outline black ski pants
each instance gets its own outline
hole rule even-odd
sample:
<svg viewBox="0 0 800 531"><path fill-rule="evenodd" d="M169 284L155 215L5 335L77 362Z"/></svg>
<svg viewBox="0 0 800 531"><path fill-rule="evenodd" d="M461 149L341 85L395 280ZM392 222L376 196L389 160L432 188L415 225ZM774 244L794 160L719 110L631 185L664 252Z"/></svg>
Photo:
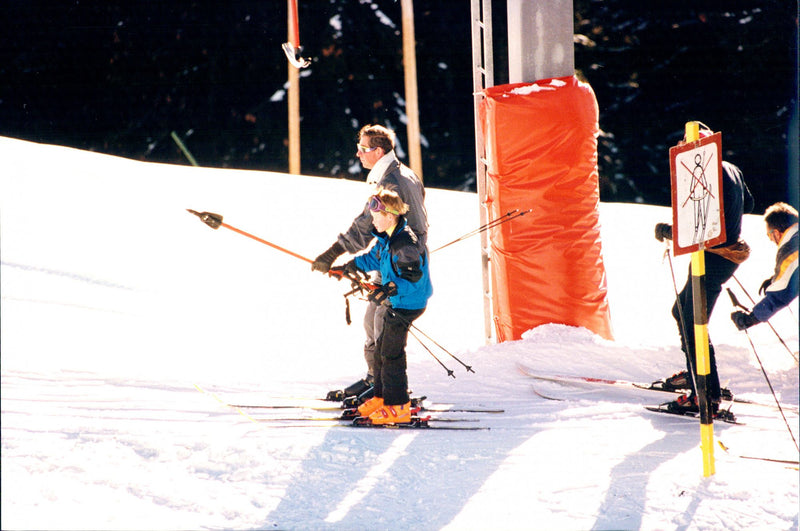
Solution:
<svg viewBox="0 0 800 531"><path fill-rule="evenodd" d="M411 323L423 313L425 309L411 310L387 308L383 315L383 324L381 332L377 340L374 361L374 396L383 398L385 405L400 405L409 402L406 353L405 348L407 341L408 331Z"/></svg>
<svg viewBox="0 0 800 531"><path fill-rule="evenodd" d="M691 266L690 266L688 279L675 304L672 309L672 314L677 322L682 342L682 347L686 360L687 371L694 376L692 383L693 389L692 395L696 395L697 372L696 368L694 319ZM739 265L711 252L705 252L705 269L706 311L709 321L713 309L722 290L722 285L732 277ZM720 384L715 357L715 352L709 336L709 373L707 380L709 399L713 402L719 402L721 395ZM681 313L685 321L681 322Z"/></svg>

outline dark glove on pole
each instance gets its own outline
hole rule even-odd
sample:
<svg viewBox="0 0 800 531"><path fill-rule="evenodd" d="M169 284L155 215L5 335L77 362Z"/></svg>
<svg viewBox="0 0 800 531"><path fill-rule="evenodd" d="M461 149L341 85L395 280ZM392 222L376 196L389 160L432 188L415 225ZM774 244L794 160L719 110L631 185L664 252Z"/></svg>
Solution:
<svg viewBox="0 0 800 531"><path fill-rule="evenodd" d="M655 237L658 241L662 241L665 239L672 240L672 225L665 223L657 223L655 226Z"/></svg>
<svg viewBox="0 0 800 531"><path fill-rule="evenodd" d="M340 278L345 277L353 278L357 278L357 276L360 271L356 265L354 260L352 260L341 266L335 266L330 268L329 274L334 274Z"/></svg>
<svg viewBox="0 0 800 531"><path fill-rule="evenodd" d="M312 271L319 271L326 274L330 269L334 261L341 255L345 253L344 247L337 241L327 250L318 256L312 263L311 267Z"/></svg>
<svg viewBox="0 0 800 531"><path fill-rule="evenodd" d="M390 305L389 297L396 295L398 292L396 285L392 282L381 286L370 292L367 298L370 301L379 304Z"/></svg>
<svg viewBox="0 0 800 531"><path fill-rule="evenodd" d="M745 330L756 324L760 322L752 313L743 311L736 311L731 314L731 318L738 330Z"/></svg>
<svg viewBox="0 0 800 531"><path fill-rule="evenodd" d="M760 287L758 293L763 296L766 295L766 291L769 286L770 286L772 282L772 278L770 277L763 282Z"/></svg>

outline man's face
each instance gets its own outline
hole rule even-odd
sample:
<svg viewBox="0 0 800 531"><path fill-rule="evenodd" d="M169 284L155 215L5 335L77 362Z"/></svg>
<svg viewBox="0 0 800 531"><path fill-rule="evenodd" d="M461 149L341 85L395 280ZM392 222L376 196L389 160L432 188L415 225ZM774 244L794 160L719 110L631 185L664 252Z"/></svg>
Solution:
<svg viewBox="0 0 800 531"><path fill-rule="evenodd" d="M359 139L357 151L356 155L365 169L371 169L384 154L384 150L380 147L376 148L369 148L369 140L367 136L362 135Z"/></svg>
<svg viewBox="0 0 800 531"><path fill-rule="evenodd" d="M768 239L777 245L780 243L781 233L779 230L767 226L767 235Z"/></svg>

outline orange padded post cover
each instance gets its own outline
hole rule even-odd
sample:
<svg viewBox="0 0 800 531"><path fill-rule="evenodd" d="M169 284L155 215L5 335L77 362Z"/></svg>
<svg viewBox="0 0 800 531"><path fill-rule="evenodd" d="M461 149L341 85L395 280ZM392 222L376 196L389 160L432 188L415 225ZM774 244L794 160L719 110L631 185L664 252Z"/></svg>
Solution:
<svg viewBox="0 0 800 531"><path fill-rule="evenodd" d="M572 76L487 88L479 110L488 166L487 200L490 220L497 219L515 209L533 211L510 222L501 224L490 230L493 310L498 342L519 339L524 331L543 324L556 323L584 327L605 338L612 339L605 273L602 257L598 208L599 196L597 161L598 105L591 87Z"/></svg>

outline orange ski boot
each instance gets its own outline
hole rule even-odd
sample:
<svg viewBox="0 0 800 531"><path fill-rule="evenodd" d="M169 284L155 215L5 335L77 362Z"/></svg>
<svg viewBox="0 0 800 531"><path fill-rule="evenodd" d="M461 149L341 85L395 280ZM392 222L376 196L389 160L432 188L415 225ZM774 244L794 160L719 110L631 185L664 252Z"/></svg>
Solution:
<svg viewBox="0 0 800 531"><path fill-rule="evenodd" d="M364 402L358 406L357 410L360 417L369 417L374 411L378 410L384 406L383 398L378 397L374 397Z"/></svg>
<svg viewBox="0 0 800 531"><path fill-rule="evenodd" d="M384 405L369 415L369 421L373 424L406 424L412 422L411 409L411 403L409 402L401 405Z"/></svg>

